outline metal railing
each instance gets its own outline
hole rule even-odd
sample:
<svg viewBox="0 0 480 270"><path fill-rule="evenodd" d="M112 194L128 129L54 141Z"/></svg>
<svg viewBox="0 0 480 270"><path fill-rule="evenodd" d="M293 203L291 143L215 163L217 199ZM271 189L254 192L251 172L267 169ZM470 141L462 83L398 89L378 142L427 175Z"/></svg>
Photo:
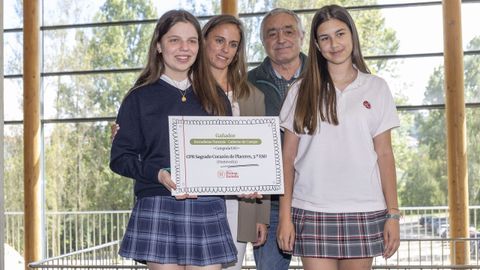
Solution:
<svg viewBox="0 0 480 270"><path fill-rule="evenodd" d="M101 211L79 212L47 212L45 218L46 258L56 258L64 254L72 254L79 250L83 251L109 243L117 241L121 239L127 225L130 211ZM446 223L448 215L448 207L406 207L401 209L405 216L401 220L401 233L402 245L417 245L420 238L422 243L430 241L438 243L444 241L454 241L448 238L448 227ZM23 253L23 212L6 212L5 217L5 242L21 254ZM477 219L480 219L480 206L470 206L470 224L474 232L470 237L476 237L480 236L476 231L479 226ZM424 254L429 247L419 245L420 251ZM292 264L301 265L299 259L294 259ZM253 256L247 252L247 258L252 262ZM248 267L252 264L246 264L245 269L255 269ZM408 257L416 255L410 253Z"/></svg>
<svg viewBox="0 0 480 270"><path fill-rule="evenodd" d="M391 258L387 260L378 258L375 259L373 269L480 269L479 250L480 238L450 239L443 239L434 238L430 239L402 239L400 247L395 255ZM50 269L55 270L78 269L146 269L146 266L118 256L119 240L114 242L52 258L29 264L32 269ZM464 244L471 247L470 258L470 263L467 265L452 265L450 259L451 247L455 247L460 244ZM294 257L289 269L303 269L300 260ZM247 269L252 270L256 269L253 261L245 259L242 269Z"/></svg>
<svg viewBox="0 0 480 270"><path fill-rule="evenodd" d="M118 240L122 237L128 222L130 211L126 210L124 211L97 211L75 212L47 212L45 216L45 243L46 257L53 257L96 246ZM23 241L24 237L23 212L5 212L5 243L9 245L21 254L23 254Z"/></svg>

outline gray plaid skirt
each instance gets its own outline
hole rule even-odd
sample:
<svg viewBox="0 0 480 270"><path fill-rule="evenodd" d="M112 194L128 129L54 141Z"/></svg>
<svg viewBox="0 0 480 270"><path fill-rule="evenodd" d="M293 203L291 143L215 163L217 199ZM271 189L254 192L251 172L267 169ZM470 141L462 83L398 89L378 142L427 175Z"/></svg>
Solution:
<svg viewBox="0 0 480 270"><path fill-rule="evenodd" d="M294 256L342 259L357 258L365 258L379 256L383 254L384 244L383 234L386 210L370 212L350 213L327 213L315 212L296 208L292 208L292 216L296 234L293 253Z"/></svg>
<svg viewBox="0 0 480 270"><path fill-rule="evenodd" d="M237 260L237 253L226 218L224 198L218 197L200 197L196 199L177 200L173 197L167 196L143 197L137 201L134 207L118 253L124 257L130 258L143 263L150 262L162 264L170 264L203 266L217 264L226 264Z"/></svg>

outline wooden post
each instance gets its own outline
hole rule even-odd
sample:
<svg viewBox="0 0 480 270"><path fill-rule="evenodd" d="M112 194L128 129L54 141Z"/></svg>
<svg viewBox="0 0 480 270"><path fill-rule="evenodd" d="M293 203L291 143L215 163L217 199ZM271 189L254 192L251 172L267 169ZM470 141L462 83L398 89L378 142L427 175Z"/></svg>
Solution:
<svg viewBox="0 0 480 270"><path fill-rule="evenodd" d="M222 0L221 3L221 8L222 14L229 14L238 17L238 5L237 0Z"/></svg>
<svg viewBox="0 0 480 270"><path fill-rule="evenodd" d="M469 237L468 186L467 161L466 136L466 126L464 92L464 74L461 19L461 0L443 0L444 55L445 77L446 115L447 139L447 155L449 214L450 212L450 232L452 238ZM451 259L452 264L459 265L469 264L469 243L459 241L451 245Z"/></svg>
<svg viewBox="0 0 480 270"><path fill-rule="evenodd" d="M38 0L23 0L24 16L24 33L23 38L24 44L23 53L24 57L23 68L24 94L24 203L24 215L25 237L24 247L25 269L29 269L28 264L41 259L41 193L40 170L40 38L40 27L39 23L40 7Z"/></svg>

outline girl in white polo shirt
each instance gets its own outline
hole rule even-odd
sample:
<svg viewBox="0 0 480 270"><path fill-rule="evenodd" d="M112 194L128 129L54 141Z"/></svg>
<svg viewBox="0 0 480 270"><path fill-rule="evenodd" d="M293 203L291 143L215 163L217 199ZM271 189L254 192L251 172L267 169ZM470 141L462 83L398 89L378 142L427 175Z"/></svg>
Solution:
<svg viewBox="0 0 480 270"><path fill-rule="evenodd" d="M301 257L304 269L370 269L374 257L382 255L387 258L393 255L399 245L399 216L394 158L391 143L391 129L400 125L394 102L388 86L383 79L370 74L361 54L358 35L354 22L345 8L335 5L322 7L316 14L312 22L308 60L305 72L299 81L290 89L280 114L281 124L285 132L283 152L285 181L285 194L280 200L280 223L277 234L279 247Z"/></svg>

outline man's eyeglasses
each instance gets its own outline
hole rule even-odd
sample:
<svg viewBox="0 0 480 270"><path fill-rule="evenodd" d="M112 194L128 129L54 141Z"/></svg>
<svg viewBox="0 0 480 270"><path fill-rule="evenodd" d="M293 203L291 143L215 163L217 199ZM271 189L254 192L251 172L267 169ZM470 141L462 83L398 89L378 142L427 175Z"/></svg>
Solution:
<svg viewBox="0 0 480 270"><path fill-rule="evenodd" d="M273 28L268 30L266 35L266 39L271 39L269 40L277 39L280 35L281 32L285 38L290 38L294 37L297 31L296 30L293 26L285 26L281 28Z"/></svg>

